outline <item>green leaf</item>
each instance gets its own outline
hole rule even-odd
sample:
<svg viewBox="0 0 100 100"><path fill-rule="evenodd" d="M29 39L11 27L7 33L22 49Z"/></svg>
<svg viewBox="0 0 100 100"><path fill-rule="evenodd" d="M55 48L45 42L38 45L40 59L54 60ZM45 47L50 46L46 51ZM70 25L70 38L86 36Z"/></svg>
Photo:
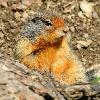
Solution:
<svg viewBox="0 0 100 100"><path fill-rule="evenodd" d="M97 77L91 81L92 84L96 84L96 83L100 82L100 77Z"/></svg>

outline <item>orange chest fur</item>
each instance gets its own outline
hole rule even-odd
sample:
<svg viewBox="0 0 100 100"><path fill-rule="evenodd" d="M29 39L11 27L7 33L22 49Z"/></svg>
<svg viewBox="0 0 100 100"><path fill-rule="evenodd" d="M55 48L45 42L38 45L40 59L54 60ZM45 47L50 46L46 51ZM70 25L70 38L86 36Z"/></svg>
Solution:
<svg viewBox="0 0 100 100"><path fill-rule="evenodd" d="M36 58L37 66L41 67L42 69L44 66L45 70L47 70L45 69L49 70L51 66L55 61L58 49L59 49L59 45L61 44L55 44L57 45L48 46L41 50L37 53L36 54Z"/></svg>

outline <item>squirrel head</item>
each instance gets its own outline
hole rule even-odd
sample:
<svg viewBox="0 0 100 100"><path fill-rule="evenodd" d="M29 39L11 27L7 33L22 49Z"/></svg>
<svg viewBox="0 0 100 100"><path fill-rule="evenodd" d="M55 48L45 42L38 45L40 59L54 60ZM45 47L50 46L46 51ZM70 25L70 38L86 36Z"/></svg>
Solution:
<svg viewBox="0 0 100 100"><path fill-rule="evenodd" d="M43 12L38 12L30 18L27 24L25 25L21 34L33 42L39 40L39 39L43 39L47 41L51 41L56 38L58 38L64 35L63 30L64 26L64 22L63 18L60 17L53 13L48 12L50 11L45 11Z"/></svg>

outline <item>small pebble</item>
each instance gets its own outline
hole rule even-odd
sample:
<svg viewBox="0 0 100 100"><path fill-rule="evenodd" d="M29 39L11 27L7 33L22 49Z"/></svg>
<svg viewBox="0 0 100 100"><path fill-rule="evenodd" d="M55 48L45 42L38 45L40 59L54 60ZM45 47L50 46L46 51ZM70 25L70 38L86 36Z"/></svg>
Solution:
<svg viewBox="0 0 100 100"><path fill-rule="evenodd" d="M0 39L0 46L3 42L4 44L4 39Z"/></svg>
<svg viewBox="0 0 100 100"><path fill-rule="evenodd" d="M89 38L89 35L87 33L82 36L86 39Z"/></svg>
<svg viewBox="0 0 100 100"><path fill-rule="evenodd" d="M13 4L11 8L13 8L11 9L17 11L18 10L22 10L23 11L27 9L27 6L24 5L19 3L20 4Z"/></svg>
<svg viewBox="0 0 100 100"><path fill-rule="evenodd" d="M31 75L31 78L33 81L39 78L39 77L35 75Z"/></svg>
<svg viewBox="0 0 100 100"><path fill-rule="evenodd" d="M22 4L26 6L31 6L33 2L33 0L22 0Z"/></svg>
<svg viewBox="0 0 100 100"><path fill-rule="evenodd" d="M0 0L0 5L4 7L8 7L7 2L7 0Z"/></svg>
<svg viewBox="0 0 100 100"><path fill-rule="evenodd" d="M99 17L97 13L97 12L94 11L93 14L93 18L94 18L98 19Z"/></svg>
<svg viewBox="0 0 100 100"><path fill-rule="evenodd" d="M71 26L70 29L72 32L75 32L75 30L74 26Z"/></svg>
<svg viewBox="0 0 100 100"><path fill-rule="evenodd" d="M28 8L26 6L22 4L18 4L17 8L20 10L24 10L23 11Z"/></svg>
<svg viewBox="0 0 100 100"><path fill-rule="evenodd" d="M10 23L10 27L13 29L17 27L17 23L15 21L11 20L8 22Z"/></svg>
<svg viewBox="0 0 100 100"><path fill-rule="evenodd" d="M81 10L79 13L78 11L78 15L80 18L84 18L84 16Z"/></svg>
<svg viewBox="0 0 100 100"><path fill-rule="evenodd" d="M4 38L4 35L1 31L0 34L0 39Z"/></svg>
<svg viewBox="0 0 100 100"><path fill-rule="evenodd" d="M24 12L23 15L22 15L25 20L28 16L28 13L26 12Z"/></svg>
<svg viewBox="0 0 100 100"><path fill-rule="evenodd" d="M83 47L88 47L92 42L92 40L88 40L84 41L77 41L77 43L76 47L79 49L81 49Z"/></svg>
<svg viewBox="0 0 100 100"><path fill-rule="evenodd" d="M14 15L15 18L18 22L20 20L21 14L19 12L15 12Z"/></svg>

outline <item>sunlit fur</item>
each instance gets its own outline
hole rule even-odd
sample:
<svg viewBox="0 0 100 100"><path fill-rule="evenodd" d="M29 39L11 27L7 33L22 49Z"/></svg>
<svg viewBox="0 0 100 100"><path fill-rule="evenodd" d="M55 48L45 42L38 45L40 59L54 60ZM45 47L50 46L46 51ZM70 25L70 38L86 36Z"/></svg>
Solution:
<svg viewBox="0 0 100 100"><path fill-rule="evenodd" d="M73 53L73 51L71 49L67 40L68 40L66 35L63 33L64 21L62 18L55 16L57 17L54 16L50 17L51 21L52 21L53 25L50 30L46 29L45 30L44 32L47 32L47 34L37 35L39 36L35 37L36 39L37 40L33 42L29 41L29 39L25 37L26 38L21 38L18 42L16 46L16 53L17 57L21 63L22 63L28 67L28 68L32 69L36 69L40 71L47 71L47 73L50 72L54 75L55 80L56 80L62 83L70 85L71 84L75 84L79 82L86 82L87 80L85 74L85 69L82 65L81 63Z"/></svg>

